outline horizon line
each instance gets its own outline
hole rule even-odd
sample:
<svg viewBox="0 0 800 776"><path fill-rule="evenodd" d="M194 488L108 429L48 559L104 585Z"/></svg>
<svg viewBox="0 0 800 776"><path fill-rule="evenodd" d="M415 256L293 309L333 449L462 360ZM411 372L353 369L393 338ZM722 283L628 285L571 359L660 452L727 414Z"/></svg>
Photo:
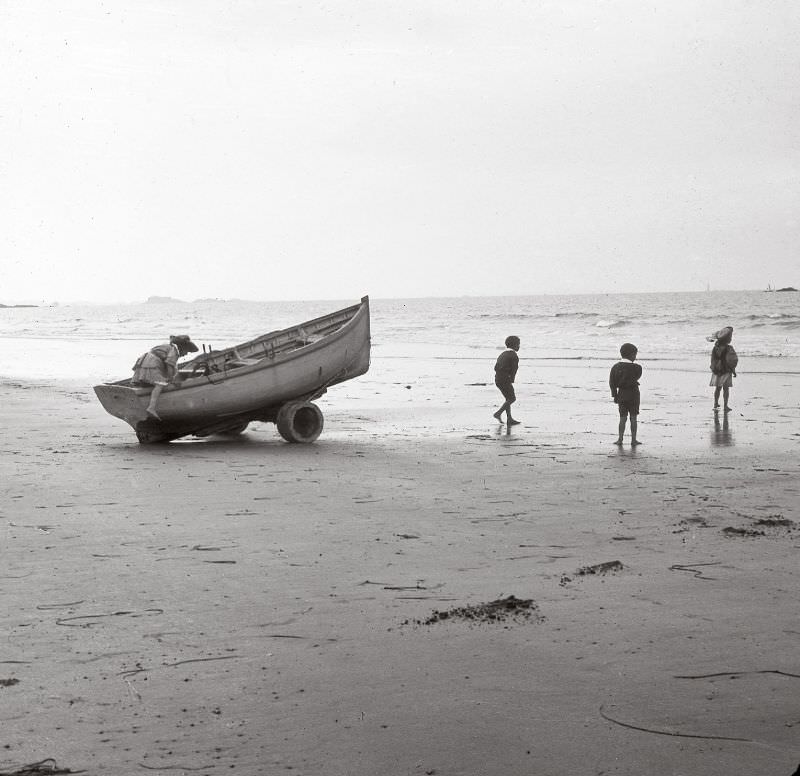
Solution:
<svg viewBox="0 0 800 776"><path fill-rule="evenodd" d="M254 303L289 303L332 302L349 301L349 297L325 297L298 299L261 299L238 297L200 297L189 299L158 295L152 295L146 299L130 300L96 301L81 299L41 301L0 302L0 308L71 306L93 306L183 304L245 302ZM739 293L764 292L768 293L779 292L783 289L772 288L761 289L751 288L747 289L724 289L641 291L611 291L559 293L548 292L517 294L479 294L400 296L368 296L373 301L433 300L474 299L508 299L554 297L615 296L673 294ZM788 285L785 290L798 290Z"/></svg>

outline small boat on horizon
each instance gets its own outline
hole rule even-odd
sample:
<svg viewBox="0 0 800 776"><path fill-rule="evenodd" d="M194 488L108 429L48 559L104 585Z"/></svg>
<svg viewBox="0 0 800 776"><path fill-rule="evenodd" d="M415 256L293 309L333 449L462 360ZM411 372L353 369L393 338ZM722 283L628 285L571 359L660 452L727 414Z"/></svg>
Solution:
<svg viewBox="0 0 800 776"><path fill-rule="evenodd" d="M213 434L241 434L251 421L274 422L283 438L290 442L309 443L317 439L323 428L323 413L313 401L323 395L329 387L366 373L370 364L370 327L369 298L365 295L360 303L285 329L268 333L229 348L204 352L178 365L178 381L163 390L158 403L160 421L146 414L151 388L131 385L131 378L95 386L94 391L106 411L130 424L141 444L166 442L188 435L201 437Z"/></svg>

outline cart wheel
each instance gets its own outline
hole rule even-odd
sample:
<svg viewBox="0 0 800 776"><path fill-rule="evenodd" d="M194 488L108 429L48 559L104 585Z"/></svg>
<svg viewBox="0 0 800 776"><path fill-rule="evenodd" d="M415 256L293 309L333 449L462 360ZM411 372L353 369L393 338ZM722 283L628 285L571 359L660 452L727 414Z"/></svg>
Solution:
<svg viewBox="0 0 800 776"><path fill-rule="evenodd" d="M310 443L315 441L322 431L324 422L322 413L318 406L310 402L301 402L289 402L281 406L277 414L276 423L279 433L286 441L294 443Z"/></svg>

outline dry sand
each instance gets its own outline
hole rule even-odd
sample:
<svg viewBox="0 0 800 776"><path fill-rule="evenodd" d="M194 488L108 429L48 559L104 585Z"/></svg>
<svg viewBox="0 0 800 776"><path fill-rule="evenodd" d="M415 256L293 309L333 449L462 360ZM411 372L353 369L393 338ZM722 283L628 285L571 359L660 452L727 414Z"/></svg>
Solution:
<svg viewBox="0 0 800 776"><path fill-rule="evenodd" d="M3 548L0 669L0 772L52 757L60 768L94 774L306 774L310 776L475 776L640 774L791 776L800 761L800 654L798 464L796 441L744 438L705 420L696 446L658 445L656 422L641 427L646 444L635 451L610 445L616 420L609 412L601 439L537 428L532 407L528 426L507 435L488 424L494 389L480 393L487 422L464 429L420 405L391 431L378 407L323 399L327 426L317 444L299 447L281 442L272 426L255 424L245 436L142 448L126 425L104 413L85 388L4 381L0 389ZM496 620L484 605L510 596L531 602Z"/></svg>

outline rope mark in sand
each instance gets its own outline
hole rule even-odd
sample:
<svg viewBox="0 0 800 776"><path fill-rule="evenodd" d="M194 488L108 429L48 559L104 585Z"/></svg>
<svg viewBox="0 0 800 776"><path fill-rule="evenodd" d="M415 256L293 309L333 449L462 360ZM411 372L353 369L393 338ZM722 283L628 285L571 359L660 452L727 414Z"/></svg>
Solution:
<svg viewBox="0 0 800 776"><path fill-rule="evenodd" d="M640 726L618 720L610 716L604 711L604 707L601 705L599 711L600 716L604 719L610 722L626 728L649 733L668 736L701 739L735 741L749 743L755 743L750 739L735 737L694 734L662 730Z"/></svg>

